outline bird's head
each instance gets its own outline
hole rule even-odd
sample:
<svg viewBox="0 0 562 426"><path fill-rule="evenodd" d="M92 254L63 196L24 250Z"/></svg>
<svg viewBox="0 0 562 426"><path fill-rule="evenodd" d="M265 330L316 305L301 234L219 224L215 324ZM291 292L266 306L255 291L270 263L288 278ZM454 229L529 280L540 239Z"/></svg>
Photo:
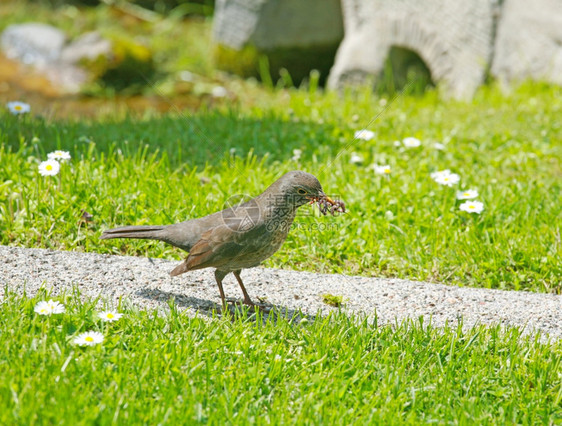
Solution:
<svg viewBox="0 0 562 426"><path fill-rule="evenodd" d="M345 206L343 202L333 200L325 194L320 183L316 177L309 173L301 171L292 171L285 174L273 184L270 186L276 190L268 191L270 196L276 196L277 194L282 197L284 203L296 208L308 203L318 203L320 210L324 215L328 212L334 214L337 212L345 212Z"/></svg>

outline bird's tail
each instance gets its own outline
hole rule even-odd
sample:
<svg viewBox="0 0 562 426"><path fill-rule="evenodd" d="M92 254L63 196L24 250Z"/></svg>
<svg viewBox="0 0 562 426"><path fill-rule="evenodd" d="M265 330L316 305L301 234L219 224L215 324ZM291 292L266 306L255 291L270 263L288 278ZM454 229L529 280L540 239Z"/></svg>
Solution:
<svg viewBox="0 0 562 426"><path fill-rule="evenodd" d="M187 262L184 261L179 265L173 269L170 273L171 276L176 276L184 273L190 270L189 269L187 266Z"/></svg>
<svg viewBox="0 0 562 426"><path fill-rule="evenodd" d="M151 239L160 240L162 236L161 232L166 227L163 225L149 225L145 226L128 226L115 228L105 231L100 238L103 239L125 238L138 239Z"/></svg>

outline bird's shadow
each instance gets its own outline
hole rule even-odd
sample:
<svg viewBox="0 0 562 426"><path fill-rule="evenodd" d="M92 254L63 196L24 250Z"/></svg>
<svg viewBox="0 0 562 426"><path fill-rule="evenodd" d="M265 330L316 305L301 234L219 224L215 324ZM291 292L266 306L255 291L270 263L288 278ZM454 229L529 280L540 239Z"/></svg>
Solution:
<svg viewBox="0 0 562 426"><path fill-rule="evenodd" d="M178 307L192 309L208 317L217 316L225 316L221 313L222 306L209 300L200 298L187 296L183 294L177 293L145 287L139 290L136 294L141 297L163 303L172 303ZM264 320L276 320L283 319L294 323L298 323L304 319L311 321L315 320L313 316L306 314L299 310L292 309L281 305L267 304L267 309L260 309L261 315L255 315L255 311L244 305L241 303L229 303L229 308L230 314L239 315L246 315L250 319L257 319L258 317Z"/></svg>

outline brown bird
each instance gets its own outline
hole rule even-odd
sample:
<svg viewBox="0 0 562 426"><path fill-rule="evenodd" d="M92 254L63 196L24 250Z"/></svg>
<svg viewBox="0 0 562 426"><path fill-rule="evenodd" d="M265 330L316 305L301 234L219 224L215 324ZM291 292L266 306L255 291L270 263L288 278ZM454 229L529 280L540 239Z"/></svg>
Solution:
<svg viewBox="0 0 562 426"><path fill-rule="evenodd" d="M275 253L284 242L295 217L297 208L307 203L318 203L323 214L329 212L333 215L337 212L345 212L344 202L331 200L324 192L318 179L311 174L301 171L291 171L273 183L260 195L244 203L207 216L170 225L127 226L108 230L103 233L101 239L126 238L160 240L189 252L186 260L170 272L173 277L185 272L210 267L214 267L222 304L226 309L226 301L221 280L232 271L242 290L244 297L243 304L255 306L246 290L240 276L241 269L255 267Z"/></svg>

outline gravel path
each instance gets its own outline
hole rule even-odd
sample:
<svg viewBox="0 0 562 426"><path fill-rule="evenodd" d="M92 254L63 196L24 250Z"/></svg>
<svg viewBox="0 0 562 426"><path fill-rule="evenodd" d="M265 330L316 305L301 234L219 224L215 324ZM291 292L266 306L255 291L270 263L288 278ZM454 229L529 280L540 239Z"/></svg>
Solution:
<svg viewBox="0 0 562 426"><path fill-rule="evenodd" d="M404 280L321 274L262 268L243 270L242 275L249 293L254 299L262 298L291 314L300 311L307 314L337 310L322 303L322 294L342 295L345 301L344 312L377 315L379 323L393 323L408 318L424 317L424 323L431 321L433 325L456 324L461 317L466 328L478 324L497 324L524 327L527 332L541 331L557 339L562 338L562 296L558 295L457 287ZM51 289L55 295L76 285L84 297L100 296L110 304L116 302L121 296L135 306L145 309L167 309L168 298L174 297L177 305L192 312L208 313L221 302L211 269L190 272L175 278L170 278L169 273L178 262L158 259L0 246L0 284L22 294L24 287L28 295L34 295L41 286ZM224 283L226 296L241 298L241 292L233 276L229 274Z"/></svg>

